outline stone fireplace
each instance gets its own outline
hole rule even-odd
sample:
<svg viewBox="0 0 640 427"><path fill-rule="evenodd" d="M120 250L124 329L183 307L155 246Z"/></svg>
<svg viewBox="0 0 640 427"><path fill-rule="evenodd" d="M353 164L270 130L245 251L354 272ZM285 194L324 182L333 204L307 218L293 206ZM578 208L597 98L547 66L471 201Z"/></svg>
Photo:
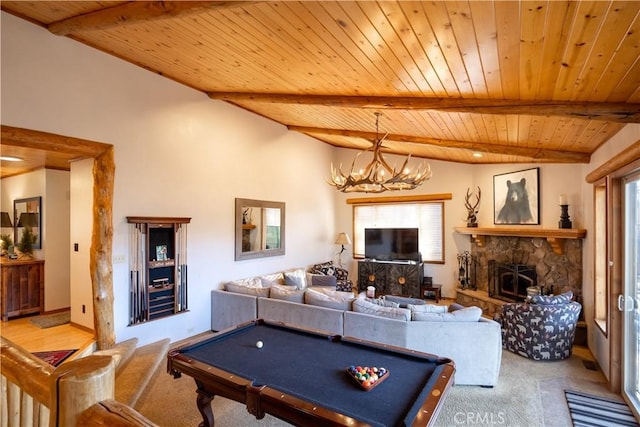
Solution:
<svg viewBox="0 0 640 427"><path fill-rule="evenodd" d="M471 245L470 252L474 260L475 271L476 291L458 289L458 302L465 305L476 305L481 307L486 315L492 316L505 302L507 298L513 297L515 301L522 301L526 296L526 288L533 285L539 286L543 294L558 294L571 290L577 301L582 302L582 239L587 231L574 229L564 230L556 230L505 228L456 228L457 232L471 235ZM496 275L507 281L506 288L502 290L503 298L499 298L500 290L492 289ZM500 269L496 271L498 264Z"/></svg>
<svg viewBox="0 0 640 427"><path fill-rule="evenodd" d="M492 260L489 263L489 286L488 293L489 297L503 300L509 302L515 302L524 300L527 296L527 288L537 286L537 276L535 266L509 263L499 263Z"/></svg>

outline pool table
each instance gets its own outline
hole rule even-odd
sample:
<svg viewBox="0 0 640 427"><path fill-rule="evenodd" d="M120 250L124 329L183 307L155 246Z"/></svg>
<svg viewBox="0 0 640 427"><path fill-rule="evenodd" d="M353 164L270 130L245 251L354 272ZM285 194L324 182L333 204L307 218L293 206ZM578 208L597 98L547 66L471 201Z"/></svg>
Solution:
<svg viewBox="0 0 640 427"><path fill-rule="evenodd" d="M260 420L267 413L295 425L308 426L334 425L357 426L425 426L434 422L440 407L453 381L454 364L451 360L433 355L340 336L333 336L258 319L210 337L186 343L168 353L167 370L177 378L182 374L194 378L197 386L197 407L203 417L202 427L213 426L214 418L211 402L216 395L244 403L251 414ZM386 378L370 389L363 388L346 370L351 365L384 368L388 371ZM260 349L256 344L259 340L264 344Z"/></svg>

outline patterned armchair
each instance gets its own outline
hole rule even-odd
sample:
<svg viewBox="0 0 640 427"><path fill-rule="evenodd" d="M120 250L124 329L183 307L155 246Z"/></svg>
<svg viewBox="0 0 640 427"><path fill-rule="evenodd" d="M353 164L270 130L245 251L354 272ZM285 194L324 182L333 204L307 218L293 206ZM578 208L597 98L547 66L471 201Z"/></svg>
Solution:
<svg viewBox="0 0 640 427"><path fill-rule="evenodd" d="M522 356L536 360L561 360L571 357L578 318L582 307L580 303L571 300L573 296L571 292L568 293L552 297L544 296L534 296L529 303L509 303L504 305L501 313L495 319L502 324L502 340L504 348Z"/></svg>
<svg viewBox="0 0 640 427"><path fill-rule="evenodd" d="M324 263L314 265L309 271L309 273L319 275L332 276L336 277L336 291L353 292L353 285L352 281L348 279L348 271L340 267L334 265L332 260Z"/></svg>

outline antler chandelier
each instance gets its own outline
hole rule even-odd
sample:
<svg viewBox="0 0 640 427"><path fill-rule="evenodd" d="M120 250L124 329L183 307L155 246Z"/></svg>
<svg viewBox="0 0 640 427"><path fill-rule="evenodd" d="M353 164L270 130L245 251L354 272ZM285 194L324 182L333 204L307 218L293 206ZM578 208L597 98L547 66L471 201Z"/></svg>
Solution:
<svg viewBox="0 0 640 427"><path fill-rule="evenodd" d="M357 154L352 164L350 174L342 172L342 164L338 170L331 163L331 179L328 183L342 192L347 193L354 192L377 193L395 190L412 190L419 186L433 174L428 163L421 162L413 173L408 166L412 154L407 156L401 168L397 170L389 165L384 159L381 152L382 144L388 133L383 138L379 138L379 118L382 113L376 112L376 136L372 147ZM361 154L367 151L373 151L373 160L365 168L355 171L356 162Z"/></svg>

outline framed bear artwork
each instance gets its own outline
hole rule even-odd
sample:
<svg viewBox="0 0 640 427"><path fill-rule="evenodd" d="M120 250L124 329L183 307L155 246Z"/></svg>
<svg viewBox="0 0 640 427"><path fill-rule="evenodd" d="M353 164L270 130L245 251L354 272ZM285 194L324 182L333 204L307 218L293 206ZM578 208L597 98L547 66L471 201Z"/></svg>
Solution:
<svg viewBox="0 0 640 427"><path fill-rule="evenodd" d="M494 224L504 224L539 225L539 206L540 202L539 183L539 167L525 170L507 173L494 176Z"/></svg>

